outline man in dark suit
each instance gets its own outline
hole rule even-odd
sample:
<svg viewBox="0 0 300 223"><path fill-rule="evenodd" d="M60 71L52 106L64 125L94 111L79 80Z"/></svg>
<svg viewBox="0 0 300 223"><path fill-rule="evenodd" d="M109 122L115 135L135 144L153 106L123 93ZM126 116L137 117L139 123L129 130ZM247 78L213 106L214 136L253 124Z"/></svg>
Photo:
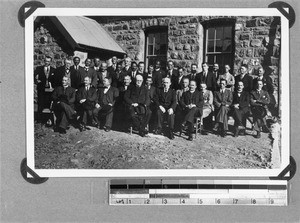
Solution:
<svg viewBox="0 0 300 223"><path fill-rule="evenodd" d="M258 75L257 77L253 79L253 86L256 90L257 86L258 79L259 81L260 79L263 83L263 87L262 90L267 91L270 97L274 92L274 88L272 83L272 79L268 76L264 76L265 72L263 67L260 67L258 70Z"/></svg>
<svg viewBox="0 0 300 223"><path fill-rule="evenodd" d="M181 98L180 102L181 108L182 108L184 117L183 122L181 128L184 128L186 124L188 127L188 140L191 141L193 140L192 134L194 126L194 121L195 117L200 117L202 116L203 104L204 103L202 94L197 90L196 80L191 80L189 83L189 91L184 92Z"/></svg>
<svg viewBox="0 0 300 223"><path fill-rule="evenodd" d="M76 118L76 113L74 105L75 99L75 89L69 86L68 84L70 80L70 78L65 76L62 80L62 86L56 87L54 90L52 94L53 106L53 110L57 119L56 120L56 126L55 130L57 130L61 133L64 134L66 133L66 129L69 124L69 121Z"/></svg>
<svg viewBox="0 0 300 223"><path fill-rule="evenodd" d="M65 76L69 78L69 86L72 87L72 83L77 81L73 79L74 77L75 76L71 74L71 67L72 61L68 59L65 59L64 62L64 66L59 67L57 68L55 73L57 80L55 81L59 82L54 85L59 86L60 86L62 82L63 77Z"/></svg>
<svg viewBox="0 0 300 223"><path fill-rule="evenodd" d="M123 69L123 71L125 74L126 75L130 75L130 77L132 72L131 65L131 58L130 57L126 57L124 60L125 66Z"/></svg>
<svg viewBox="0 0 300 223"><path fill-rule="evenodd" d="M138 64L137 74L139 74L143 76L143 77L145 81L147 77L147 75L148 77L147 72L145 72L145 65L143 61L140 61ZM146 78L144 78L145 76Z"/></svg>
<svg viewBox="0 0 300 223"><path fill-rule="evenodd" d="M198 83L202 82L201 81L200 79L200 75L201 74L197 73L197 63L196 65L195 63L191 65L191 73L186 76L188 77L190 81L192 80L196 81L198 87Z"/></svg>
<svg viewBox="0 0 300 223"><path fill-rule="evenodd" d="M214 63L213 65L213 69L212 72L214 75L216 80L218 80L220 75L221 75L220 71L219 70L219 64L218 63Z"/></svg>
<svg viewBox="0 0 300 223"><path fill-rule="evenodd" d="M104 115L106 120L105 121L104 130L108 132L109 131L111 130L113 118L113 111L116 99L119 95L119 92L117 88L111 86L111 80L108 76L103 79L103 87L99 89L98 90L98 94L97 101L95 107L93 111L93 117L95 122L94 124L99 128L100 128L100 124L98 116L100 114Z"/></svg>
<svg viewBox="0 0 300 223"><path fill-rule="evenodd" d="M136 62L132 62L131 65L131 74L130 72L132 83L135 84L136 82L136 77L138 73L138 69L137 64ZM143 76L142 73L141 75Z"/></svg>
<svg viewBox="0 0 300 223"><path fill-rule="evenodd" d="M214 74L208 70L208 65L205 61L202 65L202 67L203 71L199 74L199 78L196 78L197 84L198 89L200 89L200 85L201 83L205 83L207 87L207 90L214 91L217 89L217 82Z"/></svg>
<svg viewBox="0 0 300 223"><path fill-rule="evenodd" d="M171 87L173 90L177 86L176 83L178 79L179 74L177 69L174 68L174 62L170 60L168 62L167 68L167 72L165 76L166 77L170 78L171 82Z"/></svg>
<svg viewBox="0 0 300 223"><path fill-rule="evenodd" d="M265 117L267 114L266 110L266 106L270 103L270 97L268 93L268 92L263 90L263 82L260 80L258 80L256 90L252 91L250 97L251 108L253 116L254 125L254 129L257 133L256 138L260 138L261 136L261 128L263 127L267 128L266 125L266 121Z"/></svg>
<svg viewBox="0 0 300 223"><path fill-rule="evenodd" d="M100 68L97 73L97 87L98 89L103 87L104 86L103 83L105 82L103 82L106 77L112 79L111 75L107 70L107 63L101 63Z"/></svg>
<svg viewBox="0 0 300 223"><path fill-rule="evenodd" d="M119 63L115 66L117 66L115 71L113 73L109 73L111 78L112 78L112 86L118 88L122 86L123 86L124 76L125 78L126 74L122 69L122 63Z"/></svg>
<svg viewBox="0 0 300 223"><path fill-rule="evenodd" d="M162 125L164 117L167 117L168 119L169 133L169 137L170 139L174 139L174 133L173 135L174 125L174 121L176 105L176 93L174 89L171 89L171 82L170 78L167 77L163 79L163 88L158 88L155 93L154 100L157 110L158 125L157 126L156 134L161 134L162 130Z"/></svg>
<svg viewBox="0 0 300 223"><path fill-rule="evenodd" d="M148 77L150 73L151 74L153 82L153 86L157 88L161 87L162 85L162 81L163 77L167 76L166 75L165 71L161 69L161 63L158 59L155 63L155 68L153 72L150 71L154 68L153 67L151 64L148 66Z"/></svg>
<svg viewBox="0 0 300 223"><path fill-rule="evenodd" d="M234 124L235 128L234 137L238 137L240 129L241 130L245 130L246 124L246 118L250 113L250 94L247 92L243 90L244 86L242 81L241 80L238 84L238 88L237 89L233 94L233 100L232 105L233 117L235 121Z"/></svg>
<svg viewBox="0 0 300 223"><path fill-rule="evenodd" d="M184 72L182 67L179 67L178 70L178 75L175 79L174 77L173 88L175 91L176 91L180 89L181 89L183 79L184 75Z"/></svg>
<svg viewBox="0 0 300 223"><path fill-rule="evenodd" d="M112 61L112 65L107 68L108 72L111 74L112 74L116 71L117 67L117 57L115 56L113 56L111 60Z"/></svg>
<svg viewBox="0 0 300 223"><path fill-rule="evenodd" d="M156 92L156 88L153 86L152 85L153 83L152 78L153 77L149 76L145 79L146 81L145 85L148 91L148 94L150 98L150 103L148 111L148 118L147 123L148 125L150 121L154 122L154 116L151 114L156 114L156 108L154 100L155 92Z"/></svg>
<svg viewBox="0 0 300 223"><path fill-rule="evenodd" d="M83 73L84 71L83 67L82 67L78 64L80 64L80 58L76 56L73 59L73 61L74 65L70 67L71 75L71 77L72 87L76 89L77 90L82 86L80 86L81 84L80 73Z"/></svg>
<svg viewBox="0 0 300 223"><path fill-rule="evenodd" d="M79 127L80 131L84 131L88 129L86 126L90 120L91 122L92 117L92 113L97 99L97 95L96 88L91 85L91 78L87 76L84 79L84 85L86 86L81 87L77 92L76 97L77 107L80 117L79 122L80 120L80 125Z"/></svg>
<svg viewBox="0 0 300 223"><path fill-rule="evenodd" d="M51 66L50 66L52 59L51 57L47 56L46 56L44 60L44 65L42 66L37 67L34 72L34 83L36 84L37 88L37 92L38 112L38 121L41 121L41 115L44 108L49 108L51 103L51 95L49 92L53 90L54 87L52 83L56 82L55 81L54 77L55 73L55 69Z"/></svg>
<svg viewBox="0 0 300 223"><path fill-rule="evenodd" d="M97 88L97 74L94 68L90 67L91 65L91 61L92 63L91 59L87 58L85 61L85 65L84 69L80 70L79 69L80 75L80 79L81 85L84 85L84 80L86 76L90 77L91 81L91 85L95 88Z"/></svg>
<svg viewBox="0 0 300 223"><path fill-rule="evenodd" d="M243 64L240 69L240 71L241 73L235 77L235 88L239 87L237 85L239 81L242 81L244 85L244 91L246 91L250 93L253 89L253 80L251 76L247 73L248 71L248 66L245 64Z"/></svg>
<svg viewBox="0 0 300 223"><path fill-rule="evenodd" d="M145 85L141 84L143 83L143 78L141 75L137 75L136 78L136 85L130 88L125 92L124 99L129 108L128 107L130 116L133 126L139 130L139 134L143 137L147 134L146 130L145 130L148 113L148 109L150 102L149 98L148 91Z"/></svg>
<svg viewBox="0 0 300 223"><path fill-rule="evenodd" d="M226 137L226 131L228 131L228 115L229 108L232 103L232 94L230 90L226 89L227 83L226 79L222 79L221 81L220 79L220 90L214 92L214 97L215 117L215 124L214 131L218 132L222 137Z"/></svg>

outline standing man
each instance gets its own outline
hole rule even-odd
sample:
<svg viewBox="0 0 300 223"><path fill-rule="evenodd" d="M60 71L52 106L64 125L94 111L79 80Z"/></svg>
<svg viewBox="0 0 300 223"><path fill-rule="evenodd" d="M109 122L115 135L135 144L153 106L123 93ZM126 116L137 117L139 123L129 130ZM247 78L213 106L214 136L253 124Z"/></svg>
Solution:
<svg viewBox="0 0 300 223"><path fill-rule="evenodd" d="M242 81L241 80L238 84L238 88L237 89L233 94L233 100L232 105L233 113L233 117L235 121L234 124L235 128L234 137L238 137L240 129L241 130L245 130L246 126L246 119L247 117L250 113L250 95L248 92L244 91L244 85Z"/></svg>
<svg viewBox="0 0 300 223"><path fill-rule="evenodd" d="M256 90L252 91L250 96L251 98L250 100L254 122L254 129L257 133L256 138L260 138L261 136L261 128L265 127L267 129L265 116L267 115L266 107L270 102L270 98L268 92L263 90L263 81L258 79L257 83Z"/></svg>
<svg viewBox="0 0 300 223"><path fill-rule="evenodd" d="M124 75L131 75L132 70L131 69L131 58L130 57L126 57L124 60L125 65L123 69L124 73L127 73Z"/></svg>
<svg viewBox="0 0 300 223"><path fill-rule="evenodd" d="M65 76L64 76L62 80L62 86L56 87L53 92L52 94L53 106L53 110L57 118L56 121L56 125L55 129L59 131L61 134L65 134L70 121L71 120L76 118L76 111L74 110L75 94L75 89L71 87L68 85L70 78Z"/></svg>
<svg viewBox="0 0 300 223"><path fill-rule="evenodd" d="M230 104L231 106L232 100L232 94L230 90L226 89L227 84L227 80L222 79L221 81L220 79L220 89L219 91L215 91L214 96L215 119L215 126L213 130L219 133L222 137L226 137L226 131L228 131L228 114Z"/></svg>
<svg viewBox="0 0 300 223"><path fill-rule="evenodd" d="M147 78L147 72L145 72L145 65L143 61L142 61L138 63L138 67L137 74L139 74L143 76L144 79L145 80L147 79L145 78L144 77L146 76Z"/></svg>
<svg viewBox="0 0 300 223"><path fill-rule="evenodd" d="M191 73L187 76L191 82L191 80L192 80L196 81L197 85L201 82L200 79L200 74L197 73L197 64L192 64L191 67Z"/></svg>
<svg viewBox="0 0 300 223"><path fill-rule="evenodd" d="M138 70L137 63L136 62L132 62L131 65L131 73L130 73L133 84L135 84L136 80L136 77L138 73L138 72L137 68Z"/></svg>
<svg viewBox="0 0 300 223"><path fill-rule="evenodd" d="M205 83L207 87L207 89L213 92L217 89L216 83L216 79L214 74L208 70L208 65L205 61L202 65L202 69L203 71L199 74L199 78L197 79L196 77L197 85L200 89L200 83Z"/></svg>
<svg viewBox="0 0 300 223"><path fill-rule="evenodd" d="M162 86L162 78L166 76L165 71L161 69L161 61L157 60L155 64L155 70L153 72L153 85L157 88ZM151 66L150 64L149 67ZM149 69L148 72L149 74Z"/></svg>
<svg viewBox="0 0 300 223"><path fill-rule="evenodd" d="M110 75L112 79L112 86L115 87L119 88L120 87L123 85L124 78L125 76L125 72L123 72L122 67L122 63L118 63L117 66L116 70L112 73L109 72Z"/></svg>
<svg viewBox="0 0 300 223"><path fill-rule="evenodd" d="M111 60L112 61L112 65L107 68L109 69L107 69L110 74L112 74L116 71L117 67L117 57L115 56L113 56Z"/></svg>
<svg viewBox="0 0 300 223"><path fill-rule="evenodd" d="M81 84L80 73L83 73L84 71L83 67L82 67L78 64L80 64L80 58L76 56L73 59L73 61L74 65L70 67L71 75L71 77L72 87L76 89L77 90L82 86L80 86Z"/></svg>
<svg viewBox="0 0 300 223"><path fill-rule="evenodd" d="M101 114L105 116L105 121L104 130L107 132L111 130L113 118L113 112L114 106L116 99L119 95L119 92L117 88L111 86L111 80L108 76L103 79L103 87L98 90L98 95L95 107L93 111L94 124L99 128L100 128L100 124L98 116Z"/></svg>
<svg viewBox="0 0 300 223"><path fill-rule="evenodd" d="M133 126L134 127L138 129L140 136L144 137L147 133L145 129L148 118L147 119L148 112L147 110L150 103L148 92L148 91L145 85L143 85L143 78L141 75L137 75L136 78L136 84L132 87L126 90L124 97L124 99L129 108L130 119L131 119Z"/></svg>
<svg viewBox="0 0 300 223"><path fill-rule="evenodd" d="M167 72L165 77L166 77L170 78L171 82L171 88L174 89L175 89L176 85L176 83L178 79L179 73L178 75L178 70L174 69L174 62L170 60L168 62L167 68Z"/></svg>
<svg viewBox="0 0 300 223"><path fill-rule="evenodd" d="M243 64L240 69L240 74L235 77L235 88L237 89L238 86L237 85L239 81L242 81L244 85L244 91L246 91L250 93L253 89L253 81L252 77L248 74L248 66L245 64Z"/></svg>
<svg viewBox="0 0 300 223"><path fill-rule="evenodd" d="M154 98L156 90L157 89L153 86L152 85L153 83L152 78L153 77L149 76L146 78L146 82L145 85L148 91L148 92L150 103L148 111L149 112L148 114L148 118L147 123L148 125L152 117L152 114L157 114L155 113L156 109L155 102L154 103Z"/></svg>
<svg viewBox="0 0 300 223"><path fill-rule="evenodd" d="M203 96L203 102L204 100L203 109L202 115L201 122L202 127L204 123L203 119L208 117L210 116L209 122L209 127L212 127L212 115L211 117L210 114L214 111L213 100L213 93L209 90L207 90L207 87L205 83L201 83L200 85L200 89ZM207 133L202 129L202 133L205 134Z"/></svg>
<svg viewBox="0 0 300 223"><path fill-rule="evenodd" d="M175 91L181 88L182 83L184 75L184 72L182 67L179 67L178 70L178 76L174 79L173 88Z"/></svg>
<svg viewBox="0 0 300 223"><path fill-rule="evenodd" d="M260 67L258 70L258 75L257 77L253 79L253 87L256 88L258 80L260 80L264 83L263 84L262 90L267 91L269 95L269 96L273 94L274 92L274 88L272 83L272 79L268 76L265 76L265 71L263 67Z"/></svg>
<svg viewBox="0 0 300 223"><path fill-rule="evenodd" d="M104 84L103 80L107 77L107 78L111 78L111 77L108 71L107 70L107 63L103 62L102 64L101 62L100 68L98 73L97 71L97 80L98 82L97 87L98 89L102 87L103 87L103 82Z"/></svg>
<svg viewBox="0 0 300 223"><path fill-rule="evenodd" d="M79 70L80 74L80 80L82 85L85 85L84 81L85 79L85 77L90 77L91 81L91 85L95 88L97 87L97 74L95 70L95 69L90 67L91 65L91 61L92 63L91 59L87 58L85 61L85 66L83 70Z"/></svg>
<svg viewBox="0 0 300 223"><path fill-rule="evenodd" d="M191 141L193 140L192 133L193 133L194 123L195 117L200 117L202 116L203 104L203 97L201 93L197 90L196 91L197 86L195 80L191 80L189 86L189 91L184 92L180 101L181 106L183 110L183 116L184 114L183 122L181 128L182 130L187 124L188 128L188 140Z"/></svg>
<svg viewBox="0 0 300 223"><path fill-rule="evenodd" d="M184 108L181 107L180 102L180 101L182 97L183 93L189 91L189 78L185 76L185 77L182 78L180 90L179 88L176 92L176 100L177 104L175 112L175 128L179 130L182 122L183 122L183 112Z"/></svg>
<svg viewBox="0 0 300 223"><path fill-rule="evenodd" d="M156 132L156 134L161 134L162 130L162 125L164 117L167 117L168 119L169 133L169 137L170 139L174 139L174 133L173 135L174 125L174 121L176 105L176 91L170 88L171 84L171 79L167 77L163 79L163 88L157 89L155 94L154 101L156 105L157 110L158 124Z"/></svg>
<svg viewBox="0 0 300 223"><path fill-rule="evenodd" d="M64 76L68 77L69 78L69 82L68 85L71 86L72 86L72 83L75 83L76 86L76 76L71 74L71 67L72 61L68 59L65 59L64 62L64 66L62 66L56 69L56 73L57 81L59 81L59 85L58 83L55 85L60 86L61 86L62 80Z"/></svg>
<svg viewBox="0 0 300 223"><path fill-rule="evenodd" d="M49 108L51 103L51 96L52 95L47 92L45 92L47 88L47 90L51 90L56 86L51 83L55 82L54 78L55 70L56 69L51 66L50 66L52 59L51 57L47 56L46 56L44 60L44 65L42 66L37 67L34 72L34 83L36 84L37 88L37 92L38 112L38 121L41 121L41 114L44 108Z"/></svg>
<svg viewBox="0 0 300 223"><path fill-rule="evenodd" d="M219 68L219 64L218 63L214 63L213 65L213 69L212 73L214 74L216 80L218 80L220 75Z"/></svg>
<svg viewBox="0 0 300 223"><path fill-rule="evenodd" d="M79 129L81 132L89 129L85 126L88 124L88 121L92 121L92 114L97 98L97 94L96 89L95 87L91 85L91 78L87 75L84 79L84 86L80 88L77 92L76 97L77 106L80 117L79 122L80 120L80 124Z"/></svg>

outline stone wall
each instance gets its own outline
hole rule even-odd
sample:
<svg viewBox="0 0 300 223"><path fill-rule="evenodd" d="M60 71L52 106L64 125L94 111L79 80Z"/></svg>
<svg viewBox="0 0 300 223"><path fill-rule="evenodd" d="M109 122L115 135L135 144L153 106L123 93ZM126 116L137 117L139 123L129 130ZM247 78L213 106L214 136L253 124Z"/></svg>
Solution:
<svg viewBox="0 0 300 223"><path fill-rule="evenodd" d="M52 22L48 19L42 19L35 23L34 32L34 67L38 66L43 64L43 60L46 54L52 57L52 66L57 67L62 65L65 58L73 56L73 51L71 47L66 40L60 33Z"/></svg>

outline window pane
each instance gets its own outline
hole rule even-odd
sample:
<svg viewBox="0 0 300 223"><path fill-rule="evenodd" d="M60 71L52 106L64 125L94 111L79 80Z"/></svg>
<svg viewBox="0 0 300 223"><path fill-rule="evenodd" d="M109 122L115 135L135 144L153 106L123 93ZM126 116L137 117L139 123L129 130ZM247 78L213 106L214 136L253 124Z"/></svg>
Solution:
<svg viewBox="0 0 300 223"><path fill-rule="evenodd" d="M222 52L223 45L223 41L221 40L217 40L216 43L216 48L215 52Z"/></svg>
<svg viewBox="0 0 300 223"><path fill-rule="evenodd" d="M157 43L155 44L160 43L160 33L156 33L155 36L155 43Z"/></svg>
<svg viewBox="0 0 300 223"><path fill-rule="evenodd" d="M224 62L223 66L225 66L227 64L231 67L233 62L232 57L232 55L230 54L224 54L223 64ZM232 72L232 71L233 70L229 71Z"/></svg>
<svg viewBox="0 0 300 223"><path fill-rule="evenodd" d="M228 27L224 27L224 39L228 39L229 40L230 39L231 41L232 35L232 27L230 26L226 26Z"/></svg>
<svg viewBox="0 0 300 223"><path fill-rule="evenodd" d="M208 40L213 39L214 39L214 34L215 36L214 32L215 34L215 29L213 28L208 28L208 32L207 30L208 34L207 33L208 37Z"/></svg>
<svg viewBox="0 0 300 223"><path fill-rule="evenodd" d="M166 44L167 42L167 34L165 33L161 33L161 37L160 42L162 44Z"/></svg>
<svg viewBox="0 0 300 223"><path fill-rule="evenodd" d="M153 44L153 39L154 35L153 34L149 34L148 37L148 42L149 44Z"/></svg>
<svg viewBox="0 0 300 223"><path fill-rule="evenodd" d="M207 46L207 52L214 52L214 40L210 40L212 41L208 41Z"/></svg>
<svg viewBox="0 0 300 223"><path fill-rule="evenodd" d="M232 46L231 40L224 40L223 43L223 52L231 52Z"/></svg>
<svg viewBox="0 0 300 223"><path fill-rule="evenodd" d="M216 55L216 63L218 63L220 68L222 68L224 65L224 57L226 57L226 55L222 54L218 55Z"/></svg>
<svg viewBox="0 0 300 223"><path fill-rule="evenodd" d="M167 45L165 44L161 45L160 46L160 54L166 54L167 52Z"/></svg>
<svg viewBox="0 0 300 223"><path fill-rule="evenodd" d="M207 55L207 61L208 65L213 65L214 61L214 55Z"/></svg>
<svg viewBox="0 0 300 223"><path fill-rule="evenodd" d="M148 55L153 55L153 45L148 45Z"/></svg>
<svg viewBox="0 0 300 223"><path fill-rule="evenodd" d="M223 39L223 27L216 27L216 39Z"/></svg>

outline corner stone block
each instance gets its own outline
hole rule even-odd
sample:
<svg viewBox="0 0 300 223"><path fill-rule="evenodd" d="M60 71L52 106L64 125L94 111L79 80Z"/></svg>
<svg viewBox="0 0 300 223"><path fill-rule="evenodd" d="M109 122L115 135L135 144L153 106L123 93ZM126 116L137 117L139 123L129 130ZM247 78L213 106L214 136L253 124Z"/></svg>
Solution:
<svg viewBox="0 0 300 223"><path fill-rule="evenodd" d="M260 47L262 43L262 41L258 39L252 39L251 42L251 46L254 47Z"/></svg>

